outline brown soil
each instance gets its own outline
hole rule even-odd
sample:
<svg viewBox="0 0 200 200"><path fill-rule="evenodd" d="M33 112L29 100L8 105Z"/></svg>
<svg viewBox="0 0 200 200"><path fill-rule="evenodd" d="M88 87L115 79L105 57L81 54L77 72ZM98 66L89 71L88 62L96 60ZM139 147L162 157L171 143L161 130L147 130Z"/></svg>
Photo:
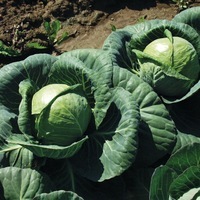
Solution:
<svg viewBox="0 0 200 200"><path fill-rule="evenodd" d="M39 52L44 51L56 54L79 48L100 48L102 45L105 39L112 31L112 27L121 28L127 25L134 24L141 20L148 19L146 20L155 19L172 19L173 17L179 10L176 4L166 0L159 1L151 0L100 0L102 1L94 0L17 0L0 0L0 39L5 44L19 51L24 56ZM67 32L69 34L69 38L59 45L49 46L48 39L43 25L45 21L51 22L57 19L62 23L62 28L57 35L61 36L63 32ZM33 51L26 47L29 42L35 42L48 47L48 50L39 50ZM196 1L196 3L191 3L191 6L200 6L200 1ZM3 57L2 63L12 61Z"/></svg>

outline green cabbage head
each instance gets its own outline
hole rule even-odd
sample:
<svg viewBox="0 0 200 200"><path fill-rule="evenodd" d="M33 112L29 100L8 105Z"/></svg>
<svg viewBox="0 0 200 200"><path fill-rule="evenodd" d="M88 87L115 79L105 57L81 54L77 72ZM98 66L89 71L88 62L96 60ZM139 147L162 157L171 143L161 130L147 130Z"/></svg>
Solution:
<svg viewBox="0 0 200 200"><path fill-rule="evenodd" d="M74 90L69 86L65 84L50 84L45 86L35 93L32 99L32 115L35 115L35 128L37 132L37 138L41 140L43 144L68 145L72 144L74 142L83 135L87 128L90 121L91 113L91 109L89 104L81 88L79 87Z"/></svg>
<svg viewBox="0 0 200 200"><path fill-rule="evenodd" d="M185 95L194 84L198 81L200 69L198 57L197 53L195 49L192 44L185 39L175 36L173 37L166 37L157 39L148 44L143 51L144 52L135 51L139 62L140 68L140 76L147 81L150 82L157 92L163 95L168 96L181 96Z"/></svg>

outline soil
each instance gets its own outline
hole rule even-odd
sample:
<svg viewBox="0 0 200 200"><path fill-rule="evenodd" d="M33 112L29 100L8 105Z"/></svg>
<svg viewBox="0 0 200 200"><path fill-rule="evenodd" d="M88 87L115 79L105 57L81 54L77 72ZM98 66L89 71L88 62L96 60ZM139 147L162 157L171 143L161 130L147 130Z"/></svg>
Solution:
<svg viewBox="0 0 200 200"><path fill-rule="evenodd" d="M180 11L178 6L174 2L165 0L160 1L150 0L79 0L0 0L0 40L6 45L16 50L20 53L20 56L12 57L1 56L1 60L0 63L6 64L12 61L19 60L34 53L45 52L57 55L69 50L80 48L101 48L102 45L107 36L112 32L112 28L123 28L124 26L134 24L142 20L159 19L171 19ZM62 27L58 33L57 38L61 37L63 33L67 33L68 37L65 41L58 45L58 44L50 42L44 27L44 22L51 23L56 20L60 20ZM35 42L48 48L45 49L35 49L27 47L30 42ZM191 1L189 6L200 6L200 1L196 0L195 3Z"/></svg>

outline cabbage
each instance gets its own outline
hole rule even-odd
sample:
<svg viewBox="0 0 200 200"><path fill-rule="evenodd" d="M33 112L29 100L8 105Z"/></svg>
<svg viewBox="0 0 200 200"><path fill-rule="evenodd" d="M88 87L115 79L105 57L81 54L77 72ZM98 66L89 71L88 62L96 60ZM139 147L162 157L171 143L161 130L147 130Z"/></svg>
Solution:
<svg viewBox="0 0 200 200"><path fill-rule="evenodd" d="M147 53L150 56L159 61L164 63L168 66L173 68L174 69L179 73L190 79L197 80L198 76L198 72L200 71L200 68L198 64L198 56L195 49L194 49L193 45L186 40L180 37L173 37L173 43L167 38L160 38L155 40L148 45L146 47L143 52Z"/></svg>
<svg viewBox="0 0 200 200"><path fill-rule="evenodd" d="M146 20L142 23L137 23L133 25L129 25L110 34L104 43L103 48L111 57L114 64L122 68L126 68L127 69L141 78L150 85L154 90L162 99L165 103L170 104L183 101L191 96L198 91L200 87L199 81L200 63L199 65L200 55L199 14L199 8L194 8L178 15L172 20L162 20L158 19L150 20Z"/></svg>
<svg viewBox="0 0 200 200"><path fill-rule="evenodd" d="M51 84L42 88L34 94L32 101L32 114L36 115L35 126L37 131L37 135L38 139L42 140L43 144L69 145L74 142L83 135L87 128L90 121L91 113L91 109L85 96L81 89L77 91L73 92L69 91L69 86L65 84Z"/></svg>
<svg viewBox="0 0 200 200"><path fill-rule="evenodd" d="M200 69L197 52L191 43L184 39L180 37L176 37L169 38L166 37L157 39L148 44L145 48L142 53L135 51L138 57L138 61L140 66L140 76L148 82L154 87L156 92L165 96L182 96L186 94L189 90L198 80Z"/></svg>

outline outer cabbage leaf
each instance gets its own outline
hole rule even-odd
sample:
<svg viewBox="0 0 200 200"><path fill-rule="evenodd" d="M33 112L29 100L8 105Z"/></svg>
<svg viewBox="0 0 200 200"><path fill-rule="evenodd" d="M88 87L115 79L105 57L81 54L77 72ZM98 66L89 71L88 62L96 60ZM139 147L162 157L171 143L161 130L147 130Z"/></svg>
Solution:
<svg viewBox="0 0 200 200"><path fill-rule="evenodd" d="M193 7L188 9L187 9L183 11L176 15L175 16L173 19L173 21L178 22L184 23L190 25L192 27L200 34L200 7Z"/></svg>
<svg viewBox="0 0 200 200"><path fill-rule="evenodd" d="M172 198L177 199L181 197L191 189L196 188L194 189L199 188L200 191L200 167L198 166L193 166L189 167L180 175L176 178L175 178L171 184L169 189L170 195Z"/></svg>
<svg viewBox="0 0 200 200"><path fill-rule="evenodd" d="M34 119L32 115L31 117L31 103L33 94L37 91L38 88L37 87L30 79L26 79L19 83L19 92L21 95L22 99L19 106L19 113L17 122L18 122L19 129L23 134L27 134L29 135L33 134L34 126Z"/></svg>
<svg viewBox="0 0 200 200"><path fill-rule="evenodd" d="M39 157L49 158L60 159L64 158L68 158L72 156L78 152L81 148L83 144L88 138L87 136L84 137L68 146L49 145L45 145L41 144L32 137L25 136L21 135L14 135L14 134L7 138L7 142L15 147L16 145L21 146L28 149L29 150L35 155ZM8 151L10 150L5 148L3 151Z"/></svg>
<svg viewBox="0 0 200 200"><path fill-rule="evenodd" d="M108 102L110 98L109 86L111 86L112 66L112 62L108 54L102 50L98 49L79 49L62 54L59 58L59 62L57 62L55 66L51 76L51 83L55 83L59 81L59 82L66 83L70 85L71 83L70 78L77 83L77 79L82 84L87 95L89 100L93 103L94 107L93 110L95 121L96 127L98 127L102 121L105 116L108 106ZM76 74L75 80L73 79L74 75L71 74ZM62 81L60 74L62 70ZM91 98L91 91L93 96Z"/></svg>
<svg viewBox="0 0 200 200"><path fill-rule="evenodd" d="M83 148L72 158L72 162L79 174L91 180L100 182L108 179L112 178L121 174L127 169L131 166L135 159L138 145L137 140L137 134L139 126L139 122L140 118L138 107L130 93L119 87L112 91L112 95L111 104L108 110L107 114L102 123L97 130L89 134L89 138L85 144L84 142Z"/></svg>
<svg viewBox="0 0 200 200"><path fill-rule="evenodd" d="M0 159L0 166L3 167L8 167L10 166L22 168L31 168L38 169L45 164L45 159L41 158L39 158L32 153L31 151L26 148L23 148L23 147L19 145L19 147L11 151L5 152L7 153L2 153L2 159Z"/></svg>
<svg viewBox="0 0 200 200"><path fill-rule="evenodd" d="M5 142L6 138L10 136L13 132L18 131L12 127L16 125L15 122L16 117L17 119L17 115L9 110L8 108L2 105L0 105L0 131L1 129L0 136L0 145L1 143L0 147L0 149Z"/></svg>
<svg viewBox="0 0 200 200"><path fill-rule="evenodd" d="M176 142L176 134L177 134L175 125L170 116L168 111L158 96L149 85L142 80L138 77L130 72L122 68L114 67L113 82L114 87L122 87L132 95L135 102L139 105L141 120L139 131L139 148L137 158L139 159L137 160L139 164L151 165L152 164L165 155L171 152Z"/></svg>
<svg viewBox="0 0 200 200"><path fill-rule="evenodd" d="M59 58L60 59L64 58L68 58L68 56L75 58L76 58L84 64L81 65L88 69L92 70L92 77L89 77L94 81L95 85L102 83L109 85L111 85L111 81L112 67L110 66L112 63L109 56L108 56L106 52L105 52L100 49L79 49L71 51L70 51L61 55Z"/></svg>
<svg viewBox="0 0 200 200"><path fill-rule="evenodd" d="M169 191L170 195L173 199L177 199L184 195L186 196L189 191L193 188L200 188L200 178L199 157L200 159L199 153L200 143L195 142L188 145L183 146L182 148L175 152L167 162L166 165L172 169L176 172L178 176L176 176L170 186ZM194 195L194 193L192 190L192 194ZM190 197L191 199L191 195L190 193Z"/></svg>
<svg viewBox="0 0 200 200"><path fill-rule="evenodd" d="M193 188L200 188L200 169L199 165L200 161L200 143L194 143L184 146L178 150L170 157L165 165L160 167L156 169L152 177L151 183L150 194L150 199L154 200L157 199L180 199L184 196L186 197L191 189L190 199L197 199L191 197L194 196L199 197L199 189L196 191L192 191ZM195 192L197 193L195 196Z"/></svg>
<svg viewBox="0 0 200 200"><path fill-rule="evenodd" d="M51 193L45 193L38 195L32 199L35 200L47 200L52 199L57 200L55 199L64 200L83 200L83 198L74 193L70 191L58 190L60 191L49 192Z"/></svg>
<svg viewBox="0 0 200 200"><path fill-rule="evenodd" d="M114 64L116 64L116 63L121 67L126 68L130 70L132 69L132 66L131 59L129 59L129 55L130 53L128 48L126 48L126 44L130 41L131 37L131 33L127 31L123 31L123 28L121 31L115 30L117 31L112 32L105 41L103 47L103 49L107 51L111 58Z"/></svg>
<svg viewBox="0 0 200 200"><path fill-rule="evenodd" d="M184 146L173 154L167 162L166 165L174 170L178 174L180 174L189 168L189 167L194 166L199 166L200 160L200 143L197 143L195 142Z"/></svg>
<svg viewBox="0 0 200 200"><path fill-rule="evenodd" d="M21 101L21 96L18 91L20 82L26 79L30 79L31 80L39 87L41 87L47 83L48 79L48 75L53 64L57 59L56 57L51 56L47 54L39 54L28 57L23 61L21 61L9 64L0 69L0 74L0 103L9 108L11 112L18 114L18 108Z"/></svg>
<svg viewBox="0 0 200 200"><path fill-rule="evenodd" d="M17 126L16 125L16 121L17 115L13 113L7 108L4 106L0 106L0 131L1 129L0 136L0 149L2 158L0 159L0 163L1 167L10 166L10 165L20 167L27 167L27 166L31 167L35 166L35 161L36 161L35 157L31 152L27 150L22 148L20 145L16 144L7 144L6 140L9 137L13 134L18 132ZM10 150L7 153L6 150Z"/></svg>
<svg viewBox="0 0 200 200"><path fill-rule="evenodd" d="M199 195L198 193L200 188L195 187L199 184L195 184L200 180L197 178L199 175L199 167L191 167L182 174L179 177L174 171L174 170L166 166L161 166L157 168L156 169L151 180L150 195L149 199L152 200L185 200L187 199L196 200Z"/></svg>
<svg viewBox="0 0 200 200"><path fill-rule="evenodd" d="M190 144L196 143L200 143L200 137L197 137L193 135L186 133L188 134L183 133L179 131L178 132L177 137L177 141L172 153L174 154L177 151L183 147Z"/></svg>
<svg viewBox="0 0 200 200"><path fill-rule="evenodd" d="M6 140L13 134L17 134L22 133L30 134L31 130L30 118L30 112L24 109L28 107L28 103L30 99L30 94L33 88L41 87L47 83L48 79L48 75L53 64L58 58L45 54L38 54L29 57L23 61L12 63L1 68L0 73L0 77L1 81L0 86L0 111L1 115L0 120L0 126L1 130L0 134L1 148L0 148L2 152L15 150L12 154L12 156L16 156L16 158L19 158L20 163L21 156L18 157L18 150L22 148L17 144L7 144ZM26 165L25 163L32 163L34 157L30 155L29 160L22 164L22 166ZM5 163L5 158L8 159L6 162L11 162L8 157L9 153L3 157Z"/></svg>
<svg viewBox="0 0 200 200"><path fill-rule="evenodd" d="M177 174L171 169L167 166L161 166L157 168L156 168L153 175L152 176L150 187L150 194L149 199L152 200L169 200L169 188L173 180L174 176L177 176Z"/></svg>
<svg viewBox="0 0 200 200"><path fill-rule="evenodd" d="M0 183L2 190L0 194L0 198L2 199L11 200L17 200L22 199L20 200L32 199L37 195L47 192L47 193L54 189L54 185L53 184L47 176L29 168L23 169L22 169L15 167L8 167L4 168L0 168Z"/></svg>

